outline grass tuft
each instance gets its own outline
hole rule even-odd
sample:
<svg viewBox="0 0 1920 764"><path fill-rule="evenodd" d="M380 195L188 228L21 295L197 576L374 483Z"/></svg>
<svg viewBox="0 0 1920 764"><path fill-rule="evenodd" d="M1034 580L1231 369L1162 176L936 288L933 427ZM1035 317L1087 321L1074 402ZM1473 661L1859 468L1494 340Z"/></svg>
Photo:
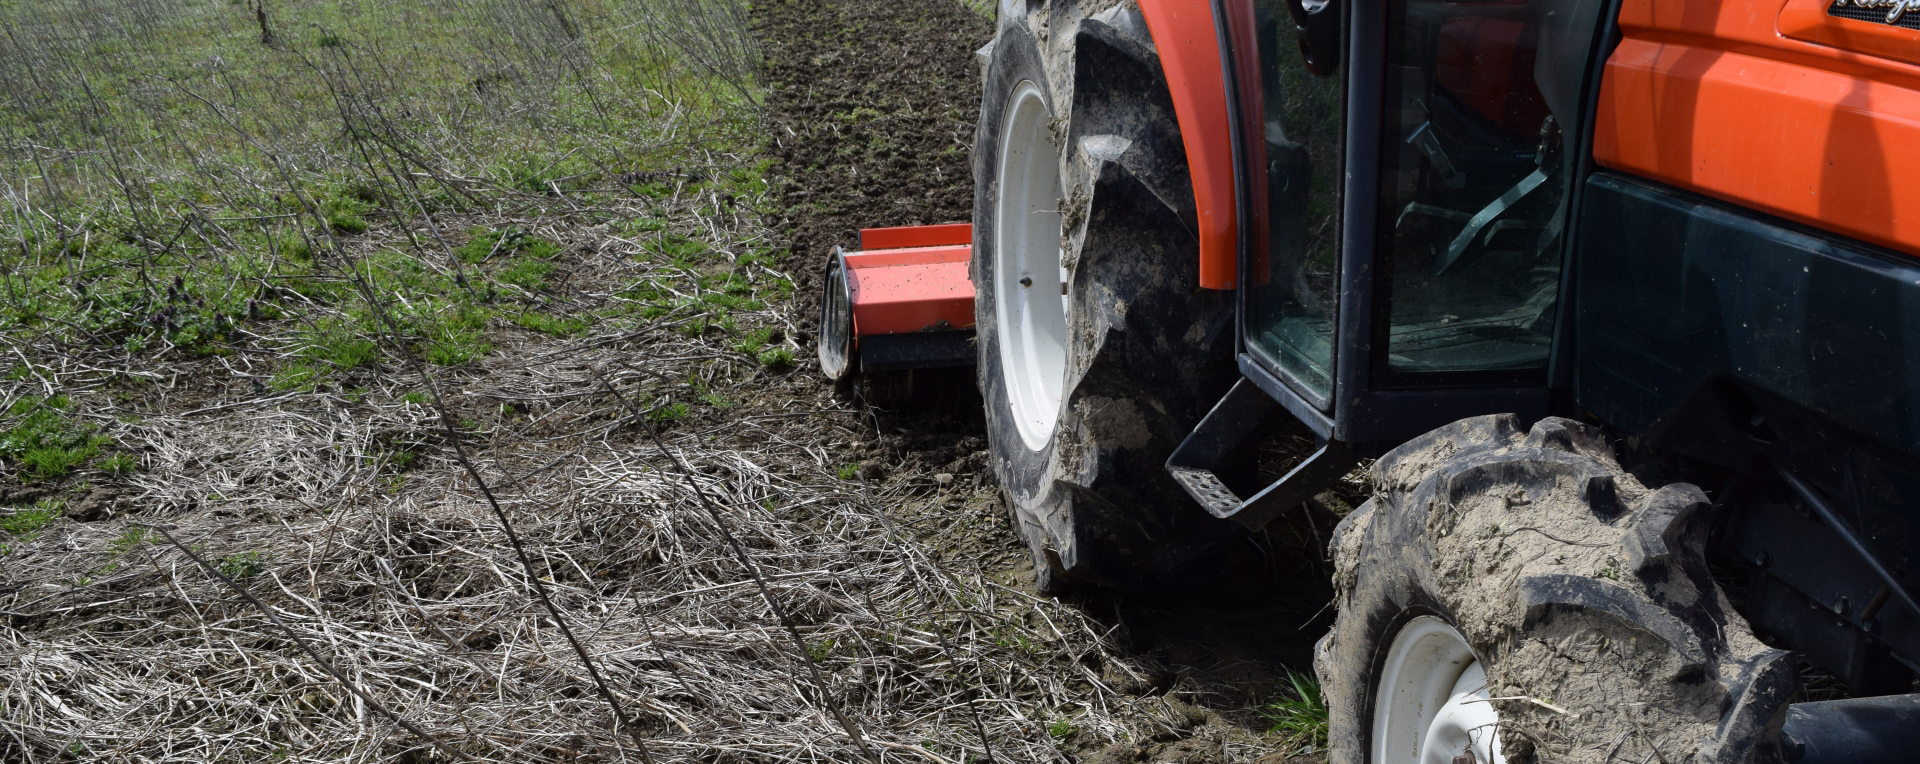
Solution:
<svg viewBox="0 0 1920 764"><path fill-rule="evenodd" d="M468 263L478 263L500 256L524 255L536 259L549 259L560 253L562 246L517 228L510 227L498 229L474 229L468 242L454 251L461 260Z"/></svg>
<svg viewBox="0 0 1920 764"><path fill-rule="evenodd" d="M1317 678L1310 673L1288 668L1284 678L1286 683L1279 696L1262 707L1260 714L1269 724L1268 734L1282 737L1287 747L1304 752L1324 750L1327 746L1329 716Z"/></svg>
<svg viewBox="0 0 1920 764"><path fill-rule="evenodd" d="M789 347L780 346L761 351L756 358L762 366L772 370L780 370L792 367L796 361L795 355Z"/></svg>
<svg viewBox="0 0 1920 764"><path fill-rule="evenodd" d="M154 533L144 528L130 527L122 535L110 541L107 546L109 557L116 558L143 545L153 542L156 537Z"/></svg>
<svg viewBox="0 0 1920 764"><path fill-rule="evenodd" d="M647 414L649 420L657 424L666 424L686 418L690 412L690 408L685 403L674 403L658 407Z"/></svg>
<svg viewBox="0 0 1920 764"><path fill-rule="evenodd" d="M131 454L121 453L114 453L103 459L98 466L102 469L117 475L127 474L136 471L139 466L138 461Z"/></svg>
<svg viewBox="0 0 1920 764"><path fill-rule="evenodd" d="M732 345L733 349L737 352L748 355L756 356L767 346L772 334L772 329L763 328L755 330L736 340Z"/></svg>
<svg viewBox="0 0 1920 764"><path fill-rule="evenodd" d="M4 531L12 536L28 540L35 536L50 523L64 515L64 503L53 499L44 499L33 507L16 509L9 515L0 518L0 531Z"/></svg>
<svg viewBox="0 0 1920 764"><path fill-rule="evenodd" d="M546 278L557 268L553 263L527 258L517 259L507 268L500 273L498 277L501 282L511 284L533 292L542 291L546 286Z"/></svg>
<svg viewBox="0 0 1920 764"><path fill-rule="evenodd" d="M222 575L237 582L249 579L264 571L265 567L265 555L259 551L247 551L228 555L222 559L217 568Z"/></svg>
<svg viewBox="0 0 1920 764"><path fill-rule="evenodd" d="M333 373L372 364L379 356L379 347L373 339L357 331L355 326L343 320L328 320L304 334L295 359L280 369L275 375L271 386L280 390L310 390Z"/></svg>
<svg viewBox="0 0 1920 764"><path fill-rule="evenodd" d="M513 323L527 329L559 336L571 336L585 333L589 327L589 321L579 318L563 318L535 312L523 312L513 317Z"/></svg>
<svg viewBox="0 0 1920 764"><path fill-rule="evenodd" d="M112 441L98 434L94 424L72 417L72 402L63 395L46 398L28 396L17 401L6 413L12 423L0 436L0 456L12 462L26 479L46 480L61 477L99 454Z"/></svg>

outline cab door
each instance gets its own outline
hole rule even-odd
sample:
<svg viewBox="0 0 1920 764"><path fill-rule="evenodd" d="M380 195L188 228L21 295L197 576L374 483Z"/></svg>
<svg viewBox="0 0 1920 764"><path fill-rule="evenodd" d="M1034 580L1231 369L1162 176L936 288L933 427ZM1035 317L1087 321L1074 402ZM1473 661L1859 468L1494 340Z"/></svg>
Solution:
<svg viewBox="0 0 1920 764"><path fill-rule="evenodd" d="M1310 495L1360 457L1461 417L1510 412L1531 420L1547 413L1550 366L1561 330L1562 274L1576 182L1588 167L1587 127L1605 4L1602 0L1536 0L1361 2L1346 0L1227 0L1221 4L1223 39L1230 42L1243 219L1239 282L1242 380L1168 465L1219 516L1234 516L1263 495L1267 505L1300 499L1277 484L1246 500L1194 473L1250 436L1263 407L1281 406L1317 433L1322 449L1287 477ZM1240 517L1249 524L1264 522L1258 512Z"/></svg>

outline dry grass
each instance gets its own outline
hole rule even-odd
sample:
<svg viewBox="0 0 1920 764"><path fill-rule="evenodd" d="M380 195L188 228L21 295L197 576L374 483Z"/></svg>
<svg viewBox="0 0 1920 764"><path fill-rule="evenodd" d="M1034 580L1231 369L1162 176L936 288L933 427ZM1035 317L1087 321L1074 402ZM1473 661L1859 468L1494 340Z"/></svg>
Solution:
<svg viewBox="0 0 1920 764"><path fill-rule="evenodd" d="M891 758L962 761L985 754L970 715L978 712L1001 761L1062 760L1047 726L1059 718L1100 739L1151 734L1153 719L1180 725L1181 714L1107 690L1091 666L1123 665L1079 612L996 585L976 570L950 568L886 514L939 493L924 477L871 486L839 479L828 448L865 437L856 412L812 410L811 380L772 376L718 343L686 337L664 322L620 334L517 346L473 376L450 382L458 408L477 412L510 401L520 413L486 423L477 460L527 540L560 605L662 760L850 761L856 755L800 672L800 660L818 659L840 701ZM263 399L204 414L151 416L112 432L146 462L121 498L131 515L93 524L63 520L0 562L7 581L4 669L10 758L50 760L62 749L105 761L384 760L425 749L361 707L266 621L174 550L140 535L139 523L165 522L211 560L261 559L245 584L367 691L476 759L510 761L616 760L631 754L546 614L529 600L527 582L471 483L439 450L398 474L380 444L434 438L429 409L400 399L411 385L391 384L354 405L332 394ZM668 431L783 604L794 613L812 655L798 657L670 463L640 443L595 382L602 371L620 388L661 402L706 370L726 395L763 396L710 424L689 417ZM91 380L83 371L55 383L83 395Z"/></svg>
<svg viewBox="0 0 1920 764"><path fill-rule="evenodd" d="M886 760L984 761L975 713L997 761L1071 761L1060 747L1177 734L1196 723L1178 703L1114 692L1108 681L1143 676L1080 611L997 584L985 564L941 549L958 532L1011 544L988 484L941 485L911 468L875 484L839 477L856 444L877 440L869 418L832 400L806 370L764 364L769 347L797 352L777 269L755 259L768 240L748 200L711 188L578 209L449 218L448 227L494 227L514 219L563 244L566 286L547 299L608 315L578 338L531 332L495 319L485 335L499 349L466 365L433 369L479 469L500 496L563 612L661 761L850 761L858 755L801 667L817 660L839 702ZM358 702L257 611L142 528L157 522L243 583L366 692L467 755L490 761L638 760L548 615L530 598L529 584L473 484L452 460L416 373L389 354L311 391L259 389L251 383L298 352L263 321L260 340L207 358L62 355L14 337L35 372L0 385L9 400L53 388L69 396L141 469L123 477L88 467L72 475L68 495L114 512L57 520L1 559L0 685L5 686L0 756L9 760L252 761L438 760L439 756ZM798 655L684 482L601 387L602 379L656 411L686 408L664 421L666 441L687 460L798 625L809 655ZM626 230L640 218L711 244L698 258L676 257ZM764 300L730 310L731 330L719 327L704 286L737 276ZM379 250L381 236L346 242L347 263ZM502 204L553 205L551 200L503 195Z"/></svg>

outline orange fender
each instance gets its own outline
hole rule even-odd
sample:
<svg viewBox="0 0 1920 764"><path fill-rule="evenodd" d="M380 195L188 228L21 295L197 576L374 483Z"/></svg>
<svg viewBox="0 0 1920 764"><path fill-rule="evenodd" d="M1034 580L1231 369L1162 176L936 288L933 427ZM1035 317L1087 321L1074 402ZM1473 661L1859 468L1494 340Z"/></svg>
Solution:
<svg viewBox="0 0 1920 764"><path fill-rule="evenodd" d="M1139 6L1153 38L1169 88L1182 135L1192 179L1198 224L1199 254L1199 283L1204 289L1235 289L1239 225L1235 191L1234 166L1228 105L1218 28L1211 0L1140 0Z"/></svg>

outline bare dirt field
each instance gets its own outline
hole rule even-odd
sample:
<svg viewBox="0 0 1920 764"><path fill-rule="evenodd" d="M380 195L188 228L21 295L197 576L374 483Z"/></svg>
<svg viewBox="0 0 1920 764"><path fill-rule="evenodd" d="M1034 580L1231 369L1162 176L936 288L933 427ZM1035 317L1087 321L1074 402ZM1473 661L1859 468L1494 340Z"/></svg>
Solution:
<svg viewBox="0 0 1920 764"><path fill-rule="evenodd" d="M1311 740L1271 732L1271 711L1326 622L1326 592L1276 586L1320 565L1313 517L1245 541L1197 595L1037 597L988 469L970 370L921 380L918 395L889 411L836 399L811 367L812 291L821 252L867 226L964 220L971 206L970 145L978 86L973 54L992 23L962 4L801 0L763 3L736 19L762 78L738 94L693 52L629 81L626 68L667 53L618 45L623 31L661 18L552 4L457 4L463 36L513 20L437 101L380 111L408 81L374 35L397 24L335 19L305 27L233 5L219 55L186 63L175 81L198 122L34 137L32 125L9 123L8 240L5 380L0 380L0 761L639 761L1214 762L1276 760L1312 749ZM291 68L271 79L325 106L273 126L220 119L246 104L193 89L245 49ZM293 123L312 126L323 147L310 162L277 149ZM193 151L201 127L228 136L245 166ZM136 13L98 39L133 41L169 28ZM59 171L59 166L118 158L129 177ZM534 137L510 156L474 147L524 128ZM464 133L468 101L514 116ZM97 125L124 108L44 118ZM528 42L524 18L541 19L552 40Z"/></svg>

